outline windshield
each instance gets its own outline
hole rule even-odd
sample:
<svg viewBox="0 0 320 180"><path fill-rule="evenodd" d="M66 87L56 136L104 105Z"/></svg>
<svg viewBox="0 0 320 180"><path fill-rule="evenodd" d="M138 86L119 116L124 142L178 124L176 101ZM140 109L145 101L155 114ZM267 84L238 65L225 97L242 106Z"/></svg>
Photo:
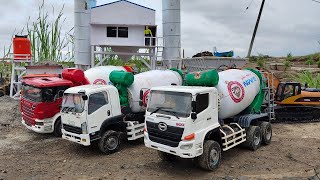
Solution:
<svg viewBox="0 0 320 180"><path fill-rule="evenodd" d="M191 105L192 97L190 93L175 92L165 91L151 91L150 98L148 106L147 111L153 113L159 113L163 114L176 116L177 118L182 117L189 117L189 116L191 112Z"/></svg>
<svg viewBox="0 0 320 180"><path fill-rule="evenodd" d="M42 89L34 87L27 85L23 85L22 88L21 92L23 97L30 100L34 102L41 102L43 101L42 94Z"/></svg>
<svg viewBox="0 0 320 180"><path fill-rule="evenodd" d="M84 102L81 95L79 94L64 94L62 106L62 112L73 112L80 113L84 111Z"/></svg>

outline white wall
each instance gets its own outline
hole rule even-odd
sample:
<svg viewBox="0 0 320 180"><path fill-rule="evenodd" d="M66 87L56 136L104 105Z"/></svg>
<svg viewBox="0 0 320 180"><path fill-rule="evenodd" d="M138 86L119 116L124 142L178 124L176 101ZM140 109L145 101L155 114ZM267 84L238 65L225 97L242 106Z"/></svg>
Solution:
<svg viewBox="0 0 320 180"><path fill-rule="evenodd" d="M116 24L137 25L155 25L155 11L124 1L119 2L99 7L93 8L91 13L91 24Z"/></svg>
<svg viewBox="0 0 320 180"><path fill-rule="evenodd" d="M144 46L144 30L145 26L128 26L128 38L123 38L107 37L107 25L91 25L91 45L104 45L123 46ZM127 26L123 25L121 26L125 27ZM116 25L111 25L114 26L118 26Z"/></svg>

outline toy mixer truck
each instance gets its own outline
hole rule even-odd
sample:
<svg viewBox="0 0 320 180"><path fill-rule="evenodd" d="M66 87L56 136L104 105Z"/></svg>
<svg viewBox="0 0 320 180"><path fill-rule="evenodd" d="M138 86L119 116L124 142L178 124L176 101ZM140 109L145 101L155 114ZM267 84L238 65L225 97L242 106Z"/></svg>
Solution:
<svg viewBox="0 0 320 180"><path fill-rule="evenodd" d="M272 128L269 120L274 116L274 112L272 100L273 96L269 95L271 88L265 85L268 82L260 72L252 69L244 70L232 69L220 72L213 70L187 74L186 79L186 86L177 86L155 87L151 89L145 117L144 142L147 147L157 150L159 155L162 160L169 161L174 159L178 156L182 158L194 158L199 166L207 170L214 170L219 167L221 160L221 153L241 144L253 150L258 149L261 144L270 144L272 136Z"/></svg>
<svg viewBox="0 0 320 180"><path fill-rule="evenodd" d="M118 151L121 140L125 138L130 141L143 138L144 118L145 110L148 99L149 89L153 87L172 85L170 84L182 85L182 73L178 70L153 70L135 75L122 71L112 71L110 74L110 80L113 84L113 86L104 85L100 86L93 86L89 85L70 88L65 91L61 110L62 126L62 138L82 145L87 146L97 143L100 151L106 154L110 154Z"/></svg>
<svg viewBox="0 0 320 180"><path fill-rule="evenodd" d="M71 68L63 70L61 79L58 75L51 74L37 75L29 75L23 79L20 102L21 106L22 124L29 129L39 133L55 133L53 134L61 138L61 127L60 108L62 101L63 92L67 89L71 87L88 84L110 84L109 75L113 70L122 70L131 72L130 67L124 66L101 66L99 67L92 68L84 72L78 69L73 69Z"/></svg>

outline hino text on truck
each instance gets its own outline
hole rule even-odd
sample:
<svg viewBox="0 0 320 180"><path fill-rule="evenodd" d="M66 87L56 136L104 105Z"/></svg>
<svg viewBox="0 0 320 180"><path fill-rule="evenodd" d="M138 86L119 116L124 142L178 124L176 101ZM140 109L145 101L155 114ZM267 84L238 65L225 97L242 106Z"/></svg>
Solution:
<svg viewBox="0 0 320 180"><path fill-rule="evenodd" d="M97 142L100 151L107 154L114 153L119 149L120 141L123 137L129 140L135 140L143 137L144 120L145 110L150 87L165 86L173 84L178 85L182 85L182 73L178 70L154 70L134 75L130 73L122 71L112 71L110 74L110 80L114 86L103 85L101 86L80 86L67 89L64 94L61 112L62 116L62 138L86 146L88 146Z"/></svg>
<svg viewBox="0 0 320 180"><path fill-rule="evenodd" d="M194 158L199 166L207 170L214 170L219 167L221 159L221 151L226 151L238 145L242 144L253 150L259 149L261 143L270 145L272 136L272 129L270 121L274 116L272 88L266 86L269 81L258 71L252 69L244 70L230 69L219 73L215 70L206 71L194 73L189 73L186 77L186 82L187 86L177 86L155 87L151 89L146 114L146 123L144 131L144 142L147 147L157 150L162 160L172 160L177 156L184 158Z"/></svg>

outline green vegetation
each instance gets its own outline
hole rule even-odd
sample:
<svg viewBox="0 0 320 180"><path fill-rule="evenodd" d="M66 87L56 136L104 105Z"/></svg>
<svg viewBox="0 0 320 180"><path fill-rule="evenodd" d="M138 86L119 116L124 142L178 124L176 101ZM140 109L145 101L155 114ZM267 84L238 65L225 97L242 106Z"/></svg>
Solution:
<svg viewBox="0 0 320 180"><path fill-rule="evenodd" d="M284 61L285 71L289 69L287 68L290 68L292 66L292 62L290 60L286 60Z"/></svg>
<svg viewBox="0 0 320 180"><path fill-rule="evenodd" d="M57 17L54 17L54 21L50 22L51 17L49 15L48 11L45 10L44 5L44 0L39 7L38 18L33 22L27 22L27 30L31 43L31 48L34 62L49 61L59 62L63 60L61 51L73 42L70 34L71 30L66 34L62 38L62 25L65 20L66 19L62 19L64 6L62 8L59 12Z"/></svg>
<svg viewBox="0 0 320 180"><path fill-rule="evenodd" d="M100 65L106 65L121 66L128 65L134 68L137 73L148 71L149 69L142 61L140 58L136 57L135 57L127 62L127 63L122 60L117 56L110 56L112 57L108 57L106 61ZM144 62L145 60L148 64L149 62L150 61L146 58L144 58ZM100 62L98 61L100 60L96 59L96 63Z"/></svg>
<svg viewBox="0 0 320 180"><path fill-rule="evenodd" d="M265 67L266 62L269 57L268 55L259 54L258 56L253 56L249 57L249 61L251 62L255 62L256 63L258 67L262 68L266 68Z"/></svg>
<svg viewBox="0 0 320 180"><path fill-rule="evenodd" d="M290 63L293 59L292 53L288 53L287 56L286 61L290 61Z"/></svg>
<svg viewBox="0 0 320 180"><path fill-rule="evenodd" d="M319 73L313 74L309 71L305 71L300 73L299 73L295 76L292 78L296 81L301 83L302 84L308 83L308 87L315 88L320 88L320 75Z"/></svg>
<svg viewBox="0 0 320 180"><path fill-rule="evenodd" d="M314 62L313 58L310 58L306 61L306 65L310 65L309 66L314 64Z"/></svg>

